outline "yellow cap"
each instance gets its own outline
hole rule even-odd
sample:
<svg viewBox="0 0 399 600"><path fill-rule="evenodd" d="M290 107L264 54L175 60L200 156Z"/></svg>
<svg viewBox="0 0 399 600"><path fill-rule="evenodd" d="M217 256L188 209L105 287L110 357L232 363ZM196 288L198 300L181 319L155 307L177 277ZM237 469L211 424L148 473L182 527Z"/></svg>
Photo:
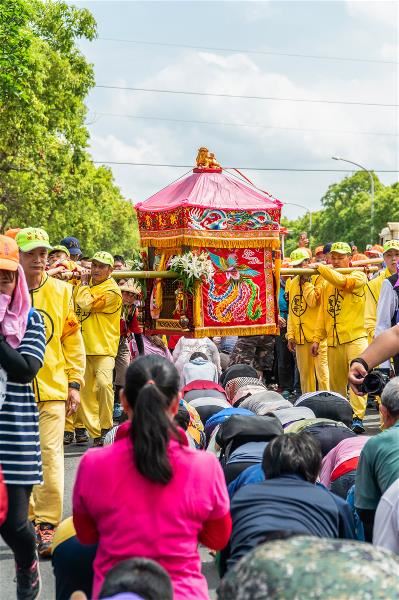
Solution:
<svg viewBox="0 0 399 600"><path fill-rule="evenodd" d="M336 242L332 244L331 249L331 253L335 252L341 254L351 254L352 252L351 248L348 243L344 242Z"/></svg>
<svg viewBox="0 0 399 600"><path fill-rule="evenodd" d="M310 259L309 252L304 248L297 248L297 249L293 251L290 255L290 261L292 266L297 266L301 264L304 260L308 260Z"/></svg>
<svg viewBox="0 0 399 600"><path fill-rule="evenodd" d="M383 246L383 253L385 253L389 251L390 250L398 250L399 252L399 240L390 240L386 242L385 242Z"/></svg>
<svg viewBox="0 0 399 600"><path fill-rule="evenodd" d="M113 256L109 253L104 251L100 251L95 253L93 257L92 256L91 261L96 261L109 266L114 267L114 260Z"/></svg>

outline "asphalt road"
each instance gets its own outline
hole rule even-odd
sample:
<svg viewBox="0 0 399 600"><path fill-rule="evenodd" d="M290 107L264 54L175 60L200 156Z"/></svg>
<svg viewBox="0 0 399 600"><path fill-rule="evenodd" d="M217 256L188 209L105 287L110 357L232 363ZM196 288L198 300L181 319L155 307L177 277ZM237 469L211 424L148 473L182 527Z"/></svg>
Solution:
<svg viewBox="0 0 399 600"><path fill-rule="evenodd" d="M0 538L0 600L13 600L15 597L15 587L14 578L15 574L13 556L9 549ZM66 449L65 456L65 482L64 517L71 516L71 502L72 490L76 471L80 456L83 454L84 450L76 446L71 446ZM216 598L215 591L218 584L218 578L212 559L207 549L201 548L201 554L203 571L207 579L210 591L210 596L212 599ZM42 587L41 600L55 600L55 588L50 561L41 561ZM377 411L373 409L368 411L366 419L366 434L373 435L379 432L379 417Z"/></svg>
<svg viewBox="0 0 399 600"><path fill-rule="evenodd" d="M15 597L15 584L13 580L15 575L13 555L0 536L0 600L13 600ZM64 516L66 517L71 515L72 508L71 504L73 484L79 460L85 449L74 445L66 448L65 455L65 485L64 508ZM54 579L52 574L51 561L47 560L41 561L40 565L42 580L42 591L40 596L40 600L55 600L55 588ZM218 578L212 559L207 549L201 547L201 554L203 570L208 582L209 587L211 591L210 595L212 599L216 597L214 591L217 586Z"/></svg>

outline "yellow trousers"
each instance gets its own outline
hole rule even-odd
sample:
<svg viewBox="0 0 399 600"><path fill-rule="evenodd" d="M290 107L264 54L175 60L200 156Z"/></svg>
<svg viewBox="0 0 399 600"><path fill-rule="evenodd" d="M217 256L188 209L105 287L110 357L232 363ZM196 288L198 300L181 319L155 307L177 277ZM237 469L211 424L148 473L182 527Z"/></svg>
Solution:
<svg viewBox="0 0 399 600"><path fill-rule="evenodd" d="M348 373L350 362L355 358L359 357L367 347L367 338L365 337L354 341L328 348L328 358L330 377L330 387L332 391L339 393L347 398ZM355 416L362 420L365 415L367 403L367 396L357 396L351 389L349 397L353 412Z"/></svg>
<svg viewBox="0 0 399 600"><path fill-rule="evenodd" d="M75 429L81 429L85 427L84 425L80 407L80 405L77 411L77 412L65 418L65 431L70 432L74 432Z"/></svg>
<svg viewBox="0 0 399 600"><path fill-rule="evenodd" d="M38 403L40 440L43 468L43 485L34 485L30 505L30 518L37 523L49 523L57 527L62 518L64 489L64 459L63 438L65 419L65 401L46 401Z"/></svg>
<svg viewBox="0 0 399 600"><path fill-rule="evenodd" d="M84 425L92 438L98 438L101 434L101 430L105 429L109 429L113 427L113 407L114 401L113 378L113 371L115 364L115 358L108 356L86 356L85 384L81 392L81 403L79 409L79 415L82 419Z"/></svg>
<svg viewBox="0 0 399 600"><path fill-rule="evenodd" d="M312 343L306 342L297 346L295 351L297 363L300 376L301 390L304 393L316 391L316 378L319 390L327 391L330 389L328 360L327 355L327 340L323 340L319 346L319 355L313 358L311 351Z"/></svg>

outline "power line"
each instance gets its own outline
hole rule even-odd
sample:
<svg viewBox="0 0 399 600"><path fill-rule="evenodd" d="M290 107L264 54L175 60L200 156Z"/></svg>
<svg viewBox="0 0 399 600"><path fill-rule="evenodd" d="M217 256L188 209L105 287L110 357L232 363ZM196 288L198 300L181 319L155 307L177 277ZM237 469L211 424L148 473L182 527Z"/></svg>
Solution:
<svg viewBox="0 0 399 600"><path fill-rule="evenodd" d="M319 172L338 173L346 173L349 171L354 171L354 169L334 169L330 168L326 169L316 169L294 168L280 168L250 167L245 166L241 167L224 167L224 170L232 169L236 169L248 171L286 172L304 172L315 173ZM194 165L180 164L154 163L148 163L121 161L115 161L95 160L94 163L98 164L121 165L134 166L159 167L176 168L187 168L192 169ZM395 173L399 172L399 169L394 170L376 169L372 169L370 170L376 173Z"/></svg>
<svg viewBox="0 0 399 600"><path fill-rule="evenodd" d="M345 101L317 99L290 98L247 95L238 95L222 93L198 92L180 90L176 90L149 88L109 85L105 85L97 84L95 88L122 90L155 93L173 94L182 95L216 97L225 98L246 99L276 101L295 102L306 103L318 103L340 105L355 105L381 107L392 108L397 108L398 104L391 104L354 101Z"/></svg>
<svg viewBox="0 0 399 600"><path fill-rule="evenodd" d="M184 119L146 115L134 115L99 112L95 111L95 115L113 117L127 118L131 119L144 120L163 121L179 123L194 124L218 126L237 127L263 129L272 129L293 131L314 132L326 132L336 134L370 135L375 136L382 136L397 137L399 134L395 133L381 132L372 132L350 131L327 129L305 128L293 127L275 126L263 124L256 124L238 123L226 122L208 121L189 119Z"/></svg>
<svg viewBox="0 0 399 600"><path fill-rule="evenodd" d="M134 40L100 37L99 40L140 45L168 47L221 52L235 52L249 54L271 56L289 57L322 60L369 63L388 64L398 64L397 61L390 60L335 56L319 55L296 53L287 52L267 51L248 49L226 48L220 47L202 46L154 41Z"/></svg>

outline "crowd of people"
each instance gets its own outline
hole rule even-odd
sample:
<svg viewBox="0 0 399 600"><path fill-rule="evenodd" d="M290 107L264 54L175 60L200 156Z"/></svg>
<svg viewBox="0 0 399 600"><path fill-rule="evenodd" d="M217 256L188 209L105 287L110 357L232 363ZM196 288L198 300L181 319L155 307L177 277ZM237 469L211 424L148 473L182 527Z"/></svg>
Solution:
<svg viewBox="0 0 399 600"><path fill-rule="evenodd" d="M298 271L281 275L279 290L279 335L190 339L185 337L147 335L141 325L142 287L122 274L127 268L124 257L100 249L91 256L84 256L78 239L69 236L52 246L45 230L32 227L0 234L0 534L15 556L17 600L35 600L41 591L39 559L52 559L57 600L106 598L204 600L210 597L201 567L199 545L207 547L215 558L221 581L217 592L219 600L263 598L397 598L399 575L399 376L399 239L358 252L354 244L336 242L311 250L305 233L284 265ZM74 443L85 448L73 488L73 516L64 519L64 447ZM368 403L379 409L382 432L372 437L365 435L364 419ZM371 370L380 385L371 390L366 386Z"/></svg>

